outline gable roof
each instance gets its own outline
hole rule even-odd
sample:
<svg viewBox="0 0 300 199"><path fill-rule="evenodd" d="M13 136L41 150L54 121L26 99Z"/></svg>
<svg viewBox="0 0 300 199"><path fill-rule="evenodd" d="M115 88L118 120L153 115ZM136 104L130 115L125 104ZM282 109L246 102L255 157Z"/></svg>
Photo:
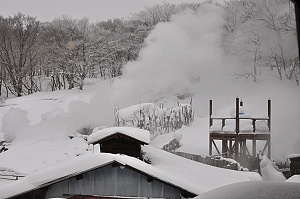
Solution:
<svg viewBox="0 0 300 199"><path fill-rule="evenodd" d="M149 144L150 142L150 132L146 130L141 129L132 127L112 127L108 128L105 128L97 131L91 134L88 138L88 143L91 144L101 141L107 138L110 138L117 134L121 134L127 136L136 140L142 143L143 144Z"/></svg>
<svg viewBox="0 0 300 199"><path fill-rule="evenodd" d="M0 187L1 197L6 198L11 197L34 190L85 172L105 166L114 162L134 169L149 176L179 188L188 192L198 195L216 188L239 182L255 180L262 180L261 176L257 173L253 172L244 172L224 169L203 164L175 155L154 147L147 145L142 148L146 155L151 161L151 165L132 157L126 155L103 153L91 154L77 157L67 162L56 165L50 165L27 176L17 181L9 183L5 186Z"/></svg>
<svg viewBox="0 0 300 199"><path fill-rule="evenodd" d="M124 166L128 168L147 175L165 183L176 188L187 192L191 194L196 196L198 194L184 186L185 184L183 181L182 185L175 183L177 182L173 176L164 172L157 168L142 161L132 157L126 155L103 153L98 154L93 154L80 157L74 159L68 162L50 167L49 166L25 177L24 178L0 188L1 197L7 198L23 194L24 193L44 187L55 183L75 176L113 163L117 163Z"/></svg>

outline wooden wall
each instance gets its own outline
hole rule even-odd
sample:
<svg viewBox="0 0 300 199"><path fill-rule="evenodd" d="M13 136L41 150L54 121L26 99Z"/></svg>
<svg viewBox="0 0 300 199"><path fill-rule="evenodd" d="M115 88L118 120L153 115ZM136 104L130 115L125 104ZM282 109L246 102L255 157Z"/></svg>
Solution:
<svg viewBox="0 0 300 199"><path fill-rule="evenodd" d="M83 174L54 184L49 186L47 191L46 198L56 197L60 197L64 195L87 195L110 196L135 197L169 198L180 199L180 190L156 180L149 177L145 175L129 169L117 166L113 166L112 164L88 172Z"/></svg>

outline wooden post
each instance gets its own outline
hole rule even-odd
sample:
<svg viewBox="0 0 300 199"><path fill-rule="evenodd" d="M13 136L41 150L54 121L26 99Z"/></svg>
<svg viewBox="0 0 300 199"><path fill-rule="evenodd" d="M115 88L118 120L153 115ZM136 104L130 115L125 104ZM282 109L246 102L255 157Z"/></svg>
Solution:
<svg viewBox="0 0 300 199"><path fill-rule="evenodd" d="M235 147L235 158L237 161L239 154L239 142L238 138L239 130L239 104L240 106L239 102L239 98L236 98L236 119L235 117L236 121L236 126L235 130L236 130Z"/></svg>
<svg viewBox="0 0 300 199"><path fill-rule="evenodd" d="M228 151L228 140L222 140L222 154L229 152Z"/></svg>
<svg viewBox="0 0 300 199"><path fill-rule="evenodd" d="M267 141L268 145L268 158L271 159L271 149L270 136Z"/></svg>
<svg viewBox="0 0 300 199"><path fill-rule="evenodd" d="M271 156L271 99L268 99L268 118L269 116L268 122L268 126L270 134L267 141L268 145L268 157L270 160Z"/></svg>
<svg viewBox="0 0 300 199"><path fill-rule="evenodd" d="M261 176L260 160L259 155L260 154L257 154L257 162L258 172Z"/></svg>
<svg viewBox="0 0 300 199"><path fill-rule="evenodd" d="M271 99L268 99L268 116L269 120L268 118L268 124L269 132L271 132Z"/></svg>
<svg viewBox="0 0 300 199"><path fill-rule="evenodd" d="M238 135L236 135L235 142L235 160L238 160L239 154L239 144Z"/></svg>
<svg viewBox="0 0 300 199"><path fill-rule="evenodd" d="M213 125L212 114L212 101L210 98L209 103L209 128ZM208 132L209 134L209 155L212 155L212 143L213 141L211 137L210 132Z"/></svg>
<svg viewBox="0 0 300 199"><path fill-rule="evenodd" d="M252 119L253 132L257 131L256 130L256 119Z"/></svg>
<svg viewBox="0 0 300 199"><path fill-rule="evenodd" d="M252 145L253 143L252 150L252 156L255 157L256 155L256 140L254 137L252 141L253 142Z"/></svg>
<svg viewBox="0 0 300 199"><path fill-rule="evenodd" d="M210 135L209 136L209 155L212 155L212 139Z"/></svg>
<svg viewBox="0 0 300 199"><path fill-rule="evenodd" d="M236 98L236 134L239 134L239 98Z"/></svg>
<svg viewBox="0 0 300 199"><path fill-rule="evenodd" d="M213 124L212 115L212 107L213 103L212 105L212 100L209 100L209 126L210 128Z"/></svg>

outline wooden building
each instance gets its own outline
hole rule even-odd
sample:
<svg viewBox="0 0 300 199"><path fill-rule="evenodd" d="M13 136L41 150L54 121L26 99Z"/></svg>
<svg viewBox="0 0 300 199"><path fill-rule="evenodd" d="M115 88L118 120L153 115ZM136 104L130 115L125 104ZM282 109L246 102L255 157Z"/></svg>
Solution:
<svg viewBox="0 0 300 199"><path fill-rule="evenodd" d="M144 145L148 145L150 141L150 134L148 131L141 129L130 127L111 127L113 128L108 128L100 130L92 134L88 139L88 143L94 145L92 146L99 145L100 147L100 152L105 153L119 154L123 154L141 159L142 159L142 155L141 146Z"/></svg>
<svg viewBox="0 0 300 199"><path fill-rule="evenodd" d="M291 162L290 165L290 170L291 176L296 175L300 175L300 154L292 154L287 158L289 158Z"/></svg>
<svg viewBox="0 0 300 199"><path fill-rule="evenodd" d="M31 175L27 180L23 179L14 184L15 189L8 198L21 199L66 198L84 198L88 197L103 198L166 198L179 199L182 197L194 197L198 195L182 187L175 182L171 182L172 177L167 175L159 170L148 164L136 158L117 154L118 155L103 153L101 154L94 154L84 157L78 158L63 165L59 165L48 170L44 170Z"/></svg>
<svg viewBox="0 0 300 199"><path fill-rule="evenodd" d="M144 130L128 127L113 127L111 128L103 129L94 133L88 138L88 142L93 145L100 144L101 148L101 153L95 153L75 158L65 163L44 169L42 169L24 178L13 183L5 189L5 193L1 193L0 196L5 198L20 199L41 199L56 198L83 199L99 198L103 199L134 198L156 198L177 199L193 197L198 195L185 186L185 182L176 181L172 175L168 174L153 166L141 160L141 145L148 144L150 140L150 133Z"/></svg>
<svg viewBox="0 0 300 199"><path fill-rule="evenodd" d="M228 157L233 158L243 165L245 167L251 169L258 163L248 163L251 162L256 161L257 153L258 149L263 154L267 153L269 159L271 155L271 141L270 137L271 127L271 100L268 100L267 113L267 117L253 117L245 115L239 111L243 106L243 104L238 97L236 99L235 112L230 116L222 116L220 117L213 115L213 104L211 99L209 102L209 155L213 155L213 148L218 155L222 155ZM241 122L249 122L251 127L245 130L241 128ZM260 149L257 148L257 141L265 142L264 147ZM233 122L233 128L229 130L226 130L226 126L229 121ZM261 124L265 123L266 124L263 130L258 129L258 121ZM219 124L219 127L215 128L214 124ZM249 150L249 141L251 144L251 150ZM221 144L217 145L217 141L221 141Z"/></svg>

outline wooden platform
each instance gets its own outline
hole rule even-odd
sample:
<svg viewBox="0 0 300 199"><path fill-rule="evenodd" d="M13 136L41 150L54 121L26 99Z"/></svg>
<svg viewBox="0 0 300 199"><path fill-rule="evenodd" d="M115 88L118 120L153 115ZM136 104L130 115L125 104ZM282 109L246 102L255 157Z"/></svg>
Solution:
<svg viewBox="0 0 300 199"><path fill-rule="evenodd" d="M234 158L235 160L248 159L255 159L257 155L257 149L263 154L267 154L268 158L272 157L271 156L271 100L268 100L267 117L241 117L239 109L242 104L239 100L239 98L236 98L235 117L213 117L212 114L213 113L212 106L212 100L209 101L209 127L211 128L216 120L221 120L221 128L218 130L213 130L209 132L209 155L213 155L213 145L217 154L227 157ZM240 120L251 120L252 129L247 131L241 131L240 124ZM267 130L263 132L257 132L256 121L266 121L267 125ZM227 120L235 120L234 130L230 131L224 131L223 129L225 126ZM265 142L264 147L260 149L257 148L257 142L259 141ZM217 145L216 141L221 141L221 147ZM249 143L251 143L251 153L249 148Z"/></svg>

